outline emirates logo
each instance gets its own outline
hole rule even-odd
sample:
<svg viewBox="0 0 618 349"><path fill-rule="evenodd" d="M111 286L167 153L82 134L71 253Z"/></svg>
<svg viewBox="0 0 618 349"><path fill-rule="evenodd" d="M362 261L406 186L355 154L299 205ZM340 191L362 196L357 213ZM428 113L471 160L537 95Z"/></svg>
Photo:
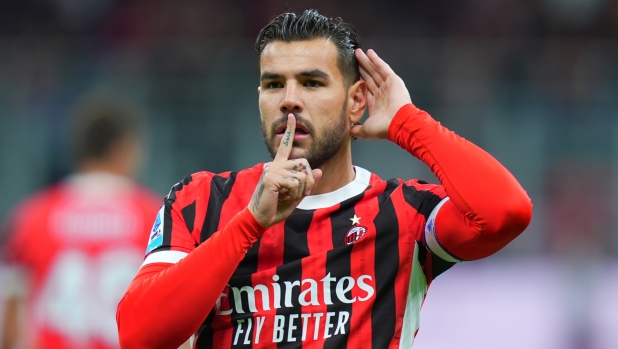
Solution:
<svg viewBox="0 0 618 349"><path fill-rule="evenodd" d="M361 226L355 226L350 229L346 235L345 239L345 243L348 245L354 243L360 239L364 236L367 230L365 227Z"/></svg>

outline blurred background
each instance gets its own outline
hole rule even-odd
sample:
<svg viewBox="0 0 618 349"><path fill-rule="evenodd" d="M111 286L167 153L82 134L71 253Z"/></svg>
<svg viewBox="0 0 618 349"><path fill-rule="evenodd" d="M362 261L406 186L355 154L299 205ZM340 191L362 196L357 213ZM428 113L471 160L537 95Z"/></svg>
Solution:
<svg viewBox="0 0 618 349"><path fill-rule="evenodd" d="M618 0L535 0L329 1L81 0L6 0L0 1L0 217L6 218L13 207L32 192L63 178L72 170L68 134L73 106L89 96L113 92L138 107L147 122L146 159L138 180L162 196L185 175L204 169L214 172L238 170L269 159L259 129L257 102L258 70L254 44L258 31L270 18L286 10L316 9L326 16L340 16L357 27L365 49L374 48L405 81L415 104L451 129L489 151L512 171L528 192L535 206L532 225L503 251L482 261L458 265L435 281L427 295L415 348L618 349L618 132ZM354 163L386 178L397 177L437 181L423 164L389 142L360 141L353 146Z"/></svg>

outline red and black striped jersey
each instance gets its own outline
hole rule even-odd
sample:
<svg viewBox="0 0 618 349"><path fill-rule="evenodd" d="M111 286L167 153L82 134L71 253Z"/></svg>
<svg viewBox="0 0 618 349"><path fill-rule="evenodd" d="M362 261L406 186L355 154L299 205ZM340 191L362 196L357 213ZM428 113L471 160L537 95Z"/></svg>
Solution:
<svg viewBox="0 0 618 349"><path fill-rule="evenodd" d="M434 278L455 264L441 259L426 249L425 232L432 229L432 220L440 206L447 199L444 187L415 180L393 179L386 181L360 167L355 167L356 175L354 181L331 193L305 197L296 210L284 221L270 228L253 245L235 271L210 314L204 314L205 321L196 334L196 348L410 348L419 325L419 311L429 285ZM187 177L172 188L159 212L151 237L144 264L161 262L176 263L210 237L247 206L263 170L263 163L242 171L218 174L200 172Z"/></svg>

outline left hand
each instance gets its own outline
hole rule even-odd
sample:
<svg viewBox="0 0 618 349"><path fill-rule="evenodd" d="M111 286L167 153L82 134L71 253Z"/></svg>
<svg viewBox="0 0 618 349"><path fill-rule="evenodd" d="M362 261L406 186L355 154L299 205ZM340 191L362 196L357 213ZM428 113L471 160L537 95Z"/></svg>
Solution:
<svg viewBox="0 0 618 349"><path fill-rule="evenodd" d="M389 126L397 111L404 105L411 103L411 99L408 91L402 79L371 49L368 50L366 55L361 49L356 49L355 54L358 60L361 76L366 83L368 91L367 96L369 116L365 122L361 125L354 126L351 130L351 135L357 138L370 139L387 139Z"/></svg>

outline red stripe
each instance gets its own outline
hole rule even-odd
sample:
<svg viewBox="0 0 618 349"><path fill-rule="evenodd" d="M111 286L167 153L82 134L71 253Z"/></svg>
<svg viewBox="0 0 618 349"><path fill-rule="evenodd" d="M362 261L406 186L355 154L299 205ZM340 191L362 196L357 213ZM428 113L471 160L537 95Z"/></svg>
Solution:
<svg viewBox="0 0 618 349"><path fill-rule="evenodd" d="M205 178L205 176L199 176L198 178L194 177L192 182L189 185L189 187L193 186L196 193L191 196L196 197L195 216L194 228L191 233L195 241L200 242L200 234L205 218L209 200L210 194L210 184L211 178ZM203 183L196 183L200 181Z"/></svg>
<svg viewBox="0 0 618 349"><path fill-rule="evenodd" d="M218 230L224 227L231 219L248 205L255 188L259 179L260 174L255 171L249 170L238 172L229 196L229 199L225 201L221 210Z"/></svg>
<svg viewBox="0 0 618 349"><path fill-rule="evenodd" d="M323 279L326 275L326 271L327 251L332 250L332 235L330 219L330 214L338 209L340 205L336 205L326 210L317 210L314 215L313 220L307 232L307 240L310 257L302 260L303 279L310 278L317 281ZM307 326L302 330L306 337L303 346L309 348L323 347L325 340L323 337L324 319L322 315L318 329L316 328L316 318L310 317L305 320L301 318L300 323L301 326ZM328 311L326 303L318 306L306 306L302 307L302 314L309 314L320 313L324 314ZM324 299L324 288L318 287L319 299ZM316 329L318 335L316 341L314 341ZM302 340L302 336L296 340ZM304 287L303 291L308 287Z"/></svg>
<svg viewBox="0 0 618 349"><path fill-rule="evenodd" d="M398 348L403 324L404 314L412 271L412 263L416 241L421 239L425 221L423 216L417 213L406 203L401 186L395 190L391 196L395 209L400 233L399 236L399 253L400 259L399 264L400 268L395 281L396 316L395 335L389 347Z"/></svg>
<svg viewBox="0 0 618 349"><path fill-rule="evenodd" d="M259 178L259 173L250 169L238 173L228 199L224 203L222 207L219 222L218 230L222 229L232 218L247 206L249 202L254 189ZM213 322L213 328L220 328L214 334L214 343L216 348L226 349L231 348L236 334L234 329L236 324L232 324L231 315L226 316L216 316L216 323ZM196 206L196 221L200 222L200 227L195 229L199 242L199 236L205 216L208 205L208 200L201 200L203 207L201 211ZM268 277L257 274L252 275L253 287L258 283L269 285L269 279L263 282L262 278ZM256 297L256 305L258 309L262 309L262 300L259 291ZM245 333L241 333L238 340L239 344L243 342L245 338ZM230 171L217 175L225 178L229 177ZM254 336L256 321L254 317L252 325ZM210 185L201 185L206 190L210 190ZM247 324L243 323L243 329L247 330ZM200 218L197 217L198 211L201 215ZM268 230L264 235L268 235ZM228 327L231 323L233 327ZM229 295L230 291L225 293ZM223 299L227 301L227 297Z"/></svg>
<svg viewBox="0 0 618 349"><path fill-rule="evenodd" d="M260 241L260 245L258 253L258 262L257 273L252 275L252 282L254 287L258 284L263 284L269 286L269 291L270 310L264 310L261 297L256 297L256 305L258 310L262 310L254 314L254 329L253 348L267 348L272 347L272 343L274 325L274 321L277 310L275 306L275 295L274 289L271 284L274 283L273 277L276 273L276 267L283 265L283 251L284 223L282 222L274 226L265 232ZM259 333L259 338L256 339L258 322L263 316L265 318ZM285 290L281 289L281 299Z"/></svg>
<svg viewBox="0 0 618 349"><path fill-rule="evenodd" d="M195 248L195 242L199 242L199 234L206 210L210 191L210 182L212 178L212 174L207 172L200 172L192 175L192 181L182 187L182 189L176 192L176 199L172 206L171 216L173 222L172 227L170 243L172 250L176 250L184 252L192 252ZM187 235L187 226L181 213L182 209L192 203L192 199L199 195L203 195L206 200L196 200L196 222L200 223L195 225L193 232L189 232L191 236ZM201 190L204 192L198 193L197 190Z"/></svg>
<svg viewBox="0 0 618 349"><path fill-rule="evenodd" d="M360 223L368 229L363 237L355 243L350 256L350 263L351 277L356 280L363 275L367 275L371 276L371 280L365 280L366 283L371 285L375 289L375 238L376 230L373 222L379 210L377 196L384 189L371 190L366 193L366 197L373 196L371 199L362 201L355 208L355 214L361 218ZM352 290L352 296L357 297L357 301L353 303L350 324L350 334L348 338L348 348L363 348L372 343L372 324L371 320L372 308L371 306L375 300L376 294L370 299L365 301L360 301L359 298L363 298L367 296L366 292L357 287Z"/></svg>

